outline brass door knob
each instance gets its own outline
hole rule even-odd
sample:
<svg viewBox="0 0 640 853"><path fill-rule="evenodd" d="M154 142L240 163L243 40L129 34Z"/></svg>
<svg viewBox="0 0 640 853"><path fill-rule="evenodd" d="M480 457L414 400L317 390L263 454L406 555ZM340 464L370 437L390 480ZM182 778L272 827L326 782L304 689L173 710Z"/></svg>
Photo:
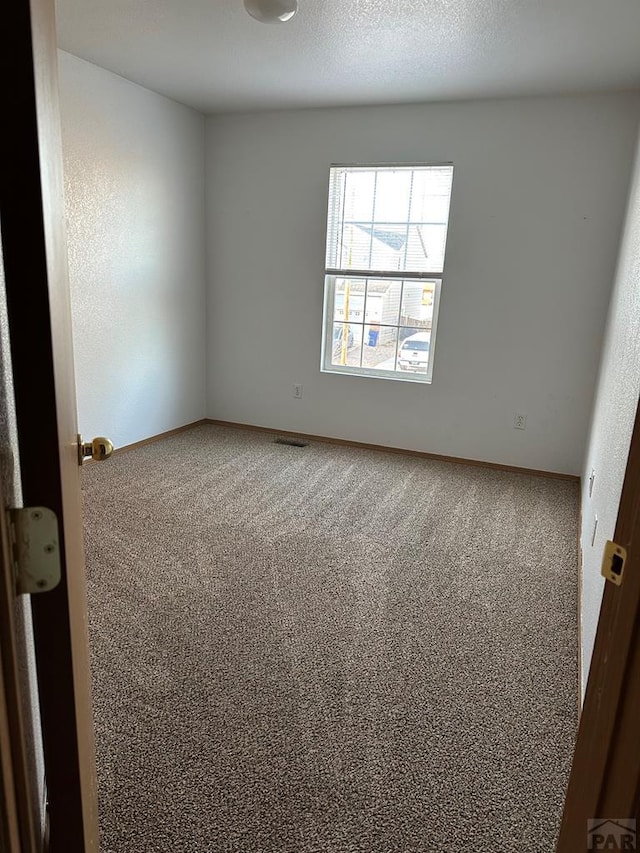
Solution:
<svg viewBox="0 0 640 853"><path fill-rule="evenodd" d="M96 437L90 442L84 442L81 435L78 435L78 456L79 464L82 465L85 458L91 458L95 461L102 461L109 458L113 454L114 447L112 443L108 438L100 436Z"/></svg>

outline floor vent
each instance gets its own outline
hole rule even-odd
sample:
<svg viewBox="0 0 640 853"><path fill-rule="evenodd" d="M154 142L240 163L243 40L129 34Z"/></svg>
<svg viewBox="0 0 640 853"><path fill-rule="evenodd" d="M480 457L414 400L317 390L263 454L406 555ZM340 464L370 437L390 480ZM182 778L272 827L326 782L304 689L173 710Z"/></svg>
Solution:
<svg viewBox="0 0 640 853"><path fill-rule="evenodd" d="M297 438L289 437L278 436L274 439L274 443L278 444L291 446L296 447L308 447L308 442Z"/></svg>

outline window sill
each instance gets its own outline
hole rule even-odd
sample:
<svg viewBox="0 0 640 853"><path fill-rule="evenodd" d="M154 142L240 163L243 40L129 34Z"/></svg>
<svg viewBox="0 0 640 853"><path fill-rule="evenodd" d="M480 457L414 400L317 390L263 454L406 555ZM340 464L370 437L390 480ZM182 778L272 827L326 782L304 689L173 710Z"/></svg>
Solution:
<svg viewBox="0 0 640 853"><path fill-rule="evenodd" d="M389 380L395 382L402 382L415 384L428 385L432 384L432 377L425 375L413 375L409 372L397 375L386 372L371 370L366 371L346 368L321 366L321 372L327 374L340 375L352 377Z"/></svg>

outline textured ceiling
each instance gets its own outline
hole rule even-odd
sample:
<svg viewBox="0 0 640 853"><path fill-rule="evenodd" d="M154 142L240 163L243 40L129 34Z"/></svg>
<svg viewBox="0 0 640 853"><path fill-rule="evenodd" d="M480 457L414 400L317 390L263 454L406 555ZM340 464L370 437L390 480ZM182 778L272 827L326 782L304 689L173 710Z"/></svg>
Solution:
<svg viewBox="0 0 640 853"><path fill-rule="evenodd" d="M418 102L432 100L640 88L640 0L299 0L299 12L288 24L262 25L248 16L241 0L57 0L59 47L154 90L206 112L289 107Z"/></svg>

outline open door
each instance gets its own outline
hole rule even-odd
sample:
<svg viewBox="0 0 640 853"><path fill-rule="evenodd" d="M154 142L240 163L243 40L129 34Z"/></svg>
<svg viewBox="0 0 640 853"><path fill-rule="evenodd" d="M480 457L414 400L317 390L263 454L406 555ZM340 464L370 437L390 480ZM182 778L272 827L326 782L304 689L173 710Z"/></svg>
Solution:
<svg viewBox="0 0 640 853"><path fill-rule="evenodd" d="M580 853L593 850L640 850L640 696L640 407L636 416L615 531L615 542L626 549L627 555L620 587L607 581L604 594L565 806L557 853Z"/></svg>
<svg viewBox="0 0 640 853"><path fill-rule="evenodd" d="M98 850L97 799L89 669L82 517L78 462L77 425L66 246L61 134L58 102L57 53L53 0L32 0L25 2L2 4L3 62L2 86L3 128L0 137L0 215L22 488L25 505L48 507L58 516L62 579L56 589L31 597L48 808L51 853L80 853Z"/></svg>

